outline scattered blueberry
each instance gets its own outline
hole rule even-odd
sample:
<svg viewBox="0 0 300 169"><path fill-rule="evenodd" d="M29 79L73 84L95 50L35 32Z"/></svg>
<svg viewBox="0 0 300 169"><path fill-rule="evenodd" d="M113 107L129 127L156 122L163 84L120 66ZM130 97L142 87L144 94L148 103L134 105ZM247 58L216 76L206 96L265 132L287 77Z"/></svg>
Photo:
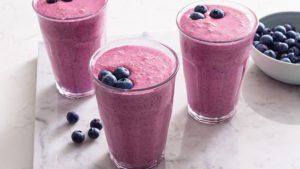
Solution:
<svg viewBox="0 0 300 169"><path fill-rule="evenodd" d="M280 60L287 63L291 63L291 60L288 58L283 58Z"/></svg>
<svg viewBox="0 0 300 169"><path fill-rule="evenodd" d="M96 128L100 130L103 128L102 124L100 120L101 119L93 119L90 123L90 127L92 128Z"/></svg>
<svg viewBox="0 0 300 169"><path fill-rule="evenodd" d="M292 30L293 29L292 25L288 24L284 24L283 26L284 26L287 32Z"/></svg>
<svg viewBox="0 0 300 169"><path fill-rule="evenodd" d="M286 32L287 32L285 27L281 25L274 27L274 31L278 31L284 34L286 34Z"/></svg>
<svg viewBox="0 0 300 169"><path fill-rule="evenodd" d="M102 79L105 75L109 74L113 74L109 71L107 70L104 70L100 71L100 72L98 76L98 78L101 82L102 80Z"/></svg>
<svg viewBox="0 0 300 169"><path fill-rule="evenodd" d="M77 123L79 119L79 115L74 112L68 112L66 117L67 121L71 124L73 124Z"/></svg>
<svg viewBox="0 0 300 169"><path fill-rule="evenodd" d="M286 36L281 32L277 31L275 31L273 35L273 40L278 42L282 42L286 40Z"/></svg>
<svg viewBox="0 0 300 169"><path fill-rule="evenodd" d="M284 42L287 43L290 48L294 46L295 46L296 41L294 41L296 40L291 38L289 39L288 39Z"/></svg>
<svg viewBox="0 0 300 169"><path fill-rule="evenodd" d="M295 39L297 35L297 33L295 31L291 30L290 32L289 30L286 34L286 37L289 38Z"/></svg>
<svg viewBox="0 0 300 169"><path fill-rule="evenodd" d="M206 6L202 5L197 5L194 9L195 12L198 12L203 14L207 12L208 10L208 8Z"/></svg>
<svg viewBox="0 0 300 169"><path fill-rule="evenodd" d="M282 53L287 52L289 48L288 44L284 43L282 43L280 42L276 47L276 49L274 49L280 53Z"/></svg>
<svg viewBox="0 0 300 169"><path fill-rule="evenodd" d="M259 41L260 40L260 36L257 32L254 37L254 41Z"/></svg>
<svg viewBox="0 0 300 169"><path fill-rule="evenodd" d="M220 9L214 8L216 9L213 9L210 13L210 17L214 18L215 19L219 19L224 17L225 15L224 11Z"/></svg>
<svg viewBox="0 0 300 169"><path fill-rule="evenodd" d="M190 16L191 19L194 20L204 19L206 17L201 13L197 12L193 12Z"/></svg>
<svg viewBox="0 0 300 169"><path fill-rule="evenodd" d="M264 54L273 58L276 58L276 53L272 50L268 50L264 52Z"/></svg>
<svg viewBox="0 0 300 169"><path fill-rule="evenodd" d="M126 78L121 78L123 79L119 79L116 84L117 89L118 88L125 89L132 89L133 87L133 83L130 79Z"/></svg>
<svg viewBox="0 0 300 169"><path fill-rule="evenodd" d="M85 135L82 131L76 130L78 131L74 131L71 136L72 139L74 143L80 144L81 143L85 140Z"/></svg>
<svg viewBox="0 0 300 169"><path fill-rule="evenodd" d="M99 137L100 133L99 129L95 128L90 128L88 132L88 136L92 139L97 139Z"/></svg>
<svg viewBox="0 0 300 169"><path fill-rule="evenodd" d="M259 45L256 45L257 50L258 50L263 53L268 50L268 47L266 45L262 44L257 44Z"/></svg>
<svg viewBox="0 0 300 169"><path fill-rule="evenodd" d="M264 24L260 22L258 26L257 31L258 34L262 34L265 28L265 25Z"/></svg>
<svg viewBox="0 0 300 169"><path fill-rule="evenodd" d="M118 66L120 67L117 67L115 71L113 72L114 76L118 79L124 78L128 78L130 75L130 71L126 68L122 66Z"/></svg>
<svg viewBox="0 0 300 169"><path fill-rule="evenodd" d="M106 75L102 78L102 82L107 85L114 87L115 86L117 82L117 78L113 75L112 74L108 74Z"/></svg>
<svg viewBox="0 0 300 169"><path fill-rule="evenodd" d="M259 41L253 41L253 45L256 47L259 43Z"/></svg>
<svg viewBox="0 0 300 169"><path fill-rule="evenodd" d="M293 47L289 49L288 52L289 53L293 53L297 56L299 56L300 55L300 51L297 47Z"/></svg>
<svg viewBox="0 0 300 169"><path fill-rule="evenodd" d="M261 35L260 42L260 43L268 46L271 46L273 42L273 40L272 36L268 35L263 35L262 37Z"/></svg>

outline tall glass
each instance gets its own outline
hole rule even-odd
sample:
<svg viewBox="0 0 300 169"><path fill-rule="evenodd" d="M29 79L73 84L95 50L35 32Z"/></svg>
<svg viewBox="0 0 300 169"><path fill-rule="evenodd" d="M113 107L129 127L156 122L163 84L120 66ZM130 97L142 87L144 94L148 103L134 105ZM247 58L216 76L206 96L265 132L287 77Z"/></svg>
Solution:
<svg viewBox="0 0 300 169"><path fill-rule="evenodd" d="M249 9L239 4L228 1L218 0L201 0L184 7L179 13L177 17L177 25L179 29L180 37L181 49L183 57L183 65L187 91L188 101L188 114L196 120L203 123L214 124L230 118L234 115L239 95L240 86L242 82L250 52L254 35L257 28L258 22L254 13ZM189 10L199 4L208 5L218 5L227 6L243 12L248 16L252 23L250 32L245 36L241 38L235 38L234 40L226 41L219 40L215 41L204 40L193 36L183 30L180 24L181 17ZM226 27L230 27L232 25L226 25Z"/></svg>
<svg viewBox="0 0 300 169"><path fill-rule="evenodd" d="M174 51L168 47L158 42L149 40L139 39L128 39L114 42L97 51L92 58L90 64L90 70L94 80L97 101L101 119L103 123L106 136L112 161L115 163L118 168L127 169L142 169L151 168L157 165L162 157L166 143L169 124L172 111L175 79L178 69L178 58ZM124 90L110 87L98 81L98 72L96 72L95 63L106 51L123 45L132 45L143 46L164 52L171 60L174 66L172 73L167 79L159 84L142 89Z"/></svg>
<svg viewBox="0 0 300 169"><path fill-rule="evenodd" d="M44 41L52 67L53 72L56 80L56 86L60 94L69 98L79 98L91 95L95 92L93 86L89 73L89 61L92 54L105 42L106 14L106 10L107 0L105 2L103 6L99 8L96 12L79 18L55 18L43 15L36 7L38 0L33 0L33 8L37 14Z"/></svg>

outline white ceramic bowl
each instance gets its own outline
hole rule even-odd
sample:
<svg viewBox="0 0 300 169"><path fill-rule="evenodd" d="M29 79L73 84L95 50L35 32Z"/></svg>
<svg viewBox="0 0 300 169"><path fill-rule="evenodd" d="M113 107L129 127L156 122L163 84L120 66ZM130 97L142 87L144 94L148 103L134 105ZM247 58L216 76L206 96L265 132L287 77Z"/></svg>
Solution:
<svg viewBox="0 0 300 169"><path fill-rule="evenodd" d="M266 74L274 79L275 79L284 83L296 85L300 85L300 64L295 64L283 62L272 58L264 54L259 51L254 47L253 47L251 55L256 65ZM297 29L297 31L300 31L300 12L280 12L263 17L263 18L259 20L267 26L265 27L273 27L277 25L283 24L287 24L288 23L294 25Z"/></svg>

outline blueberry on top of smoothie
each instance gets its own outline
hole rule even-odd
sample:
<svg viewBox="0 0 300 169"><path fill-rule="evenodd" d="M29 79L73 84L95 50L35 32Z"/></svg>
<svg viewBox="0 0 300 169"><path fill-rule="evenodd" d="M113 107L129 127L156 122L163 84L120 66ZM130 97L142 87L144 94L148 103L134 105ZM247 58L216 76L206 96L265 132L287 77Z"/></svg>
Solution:
<svg viewBox="0 0 300 169"><path fill-rule="evenodd" d="M225 15L224 11L220 9L214 8L216 9L213 9L210 13L210 17L214 18L215 19L219 19L224 17Z"/></svg>
<svg viewBox="0 0 300 169"><path fill-rule="evenodd" d="M114 87L115 86L117 82L117 78L112 74L108 74L106 75L102 78L102 82L107 85Z"/></svg>
<svg viewBox="0 0 300 169"><path fill-rule="evenodd" d="M121 78L123 79L119 79L116 84L117 89L118 88L125 89L132 89L133 87L133 83L130 79L126 78Z"/></svg>
<svg viewBox="0 0 300 169"><path fill-rule="evenodd" d="M197 5L194 9L195 12L202 13L203 14L207 12L208 10L208 8L206 6L202 5Z"/></svg>
<svg viewBox="0 0 300 169"><path fill-rule="evenodd" d="M73 0L61 0L64 2L71 2Z"/></svg>
<svg viewBox="0 0 300 169"><path fill-rule="evenodd" d="M197 12L193 12L190 16L191 19L194 20L203 19L206 17L201 13Z"/></svg>
<svg viewBox="0 0 300 169"><path fill-rule="evenodd" d="M105 75L112 74L110 71L106 70L102 70L102 72L101 70L98 76L98 78L101 82L102 80Z"/></svg>
<svg viewBox="0 0 300 169"><path fill-rule="evenodd" d="M128 78L130 75L130 71L126 68L122 66L118 66L120 67L117 67L113 73L113 74L118 80L124 78Z"/></svg>
<svg viewBox="0 0 300 169"><path fill-rule="evenodd" d="M52 4L57 2L57 0L46 0L46 1L48 4Z"/></svg>

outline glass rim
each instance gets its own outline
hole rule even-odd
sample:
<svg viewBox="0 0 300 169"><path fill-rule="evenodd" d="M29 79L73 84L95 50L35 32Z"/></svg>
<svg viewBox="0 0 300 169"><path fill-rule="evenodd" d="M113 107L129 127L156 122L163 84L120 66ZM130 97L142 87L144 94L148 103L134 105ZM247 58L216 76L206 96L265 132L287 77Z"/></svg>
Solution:
<svg viewBox="0 0 300 169"><path fill-rule="evenodd" d="M180 32L185 36L197 41L208 43L224 44L227 43L237 42L245 39L250 36L254 33L256 32L259 22L258 18L254 12L254 11L249 8L246 6L238 2L233 1L229 0L222 0L222 1L230 3L236 4L248 10L253 17L254 17L255 21L255 23L253 27L253 30L246 35L240 38L239 38L232 40L213 41L206 40L194 37L183 31L180 25L181 14L187 10L185 9L189 9L189 7L200 2L201 5L201 2L205 1L209 2L213 2L214 1L204 0L197 0L197 1L190 3L186 5L182 8L181 8L177 14L176 19L176 24Z"/></svg>
<svg viewBox="0 0 300 169"><path fill-rule="evenodd" d="M139 92L144 91L150 90L161 87L173 79L176 75L179 69L179 60L178 56L174 50L165 44L158 41L146 38L136 37L138 38L124 38L112 41L111 42L106 44L102 47L97 50L94 53L91 58L89 64L89 72L93 78L93 82L94 80L96 84L108 89L118 92L123 93ZM171 52L172 57L176 58L175 59L175 67L171 75L166 79L159 83L148 87L135 89L123 89L117 88L110 86L107 85L98 80L98 77L94 75L93 70L93 64L97 57L100 52L104 51L104 52L114 48L109 48L111 45L116 44L122 42L130 41L131 42L136 40L142 40L142 41L155 43L166 49ZM124 45L119 45L122 46L127 44L122 44ZM137 46L139 45L138 43Z"/></svg>
<svg viewBox="0 0 300 169"><path fill-rule="evenodd" d="M78 17L64 18L59 18L55 17L47 16L38 11L35 6L35 1L38 1L36 0L32 0L32 7L38 16L42 17L49 20L58 21L70 21L79 20L87 18L92 17L103 11L104 8L106 7L109 0L105 0L105 1L102 7L98 10L90 14Z"/></svg>

